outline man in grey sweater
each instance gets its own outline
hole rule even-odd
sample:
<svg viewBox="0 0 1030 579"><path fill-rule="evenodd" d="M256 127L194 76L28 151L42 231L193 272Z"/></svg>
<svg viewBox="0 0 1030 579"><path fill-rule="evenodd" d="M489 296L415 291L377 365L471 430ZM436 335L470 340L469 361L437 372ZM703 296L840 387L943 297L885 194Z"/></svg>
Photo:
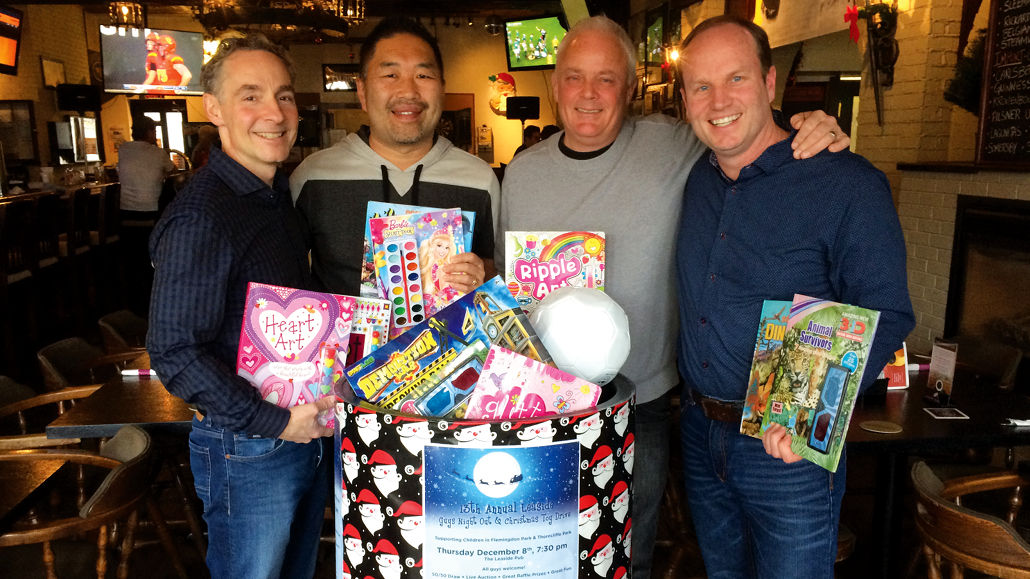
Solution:
<svg viewBox="0 0 1030 579"><path fill-rule="evenodd" d="M632 500L632 536L633 578L650 578L659 507L665 485L668 459L668 393L680 382L675 365L677 317L673 271L673 252L684 188L690 169L705 150L688 125L665 116L626 118L635 83L635 50L625 31L612 21L600 15L577 23L560 44L553 82L554 99L565 130L518 156L506 170L495 246L498 269L504 264L504 232L510 230L577 230L606 232L606 292L624 308L629 319L632 350L621 372L636 385L635 433L636 451ZM819 112L791 121L800 126L794 155L804 159L825 148L839 152L850 143L833 118Z"/></svg>

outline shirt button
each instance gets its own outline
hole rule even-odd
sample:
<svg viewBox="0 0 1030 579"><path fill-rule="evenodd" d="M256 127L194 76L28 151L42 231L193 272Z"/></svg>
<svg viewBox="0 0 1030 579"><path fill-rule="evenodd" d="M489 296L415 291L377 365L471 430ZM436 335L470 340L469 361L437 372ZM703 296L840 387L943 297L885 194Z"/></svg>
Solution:
<svg viewBox="0 0 1030 579"><path fill-rule="evenodd" d="M705 325L707 321L705 317L701 317L703 318L700 318L700 324Z"/></svg>
<svg viewBox="0 0 1030 579"><path fill-rule="evenodd" d="M708 367L708 363L707 361L703 361L701 365L703 366L701 367L707 369Z"/></svg>
<svg viewBox="0 0 1030 579"><path fill-rule="evenodd" d="M715 278L715 274L711 274L710 276L710 280L714 282Z"/></svg>
<svg viewBox="0 0 1030 579"><path fill-rule="evenodd" d="M725 239L727 233L723 232L721 233L720 234L720 239Z"/></svg>

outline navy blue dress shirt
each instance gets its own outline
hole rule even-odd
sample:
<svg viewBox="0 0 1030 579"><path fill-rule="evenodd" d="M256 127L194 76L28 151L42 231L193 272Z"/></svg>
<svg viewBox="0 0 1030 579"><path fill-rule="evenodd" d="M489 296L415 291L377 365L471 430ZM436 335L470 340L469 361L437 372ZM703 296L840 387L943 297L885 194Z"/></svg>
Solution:
<svg viewBox="0 0 1030 579"><path fill-rule="evenodd" d="M278 171L271 187L217 148L212 148L209 160L171 204L151 235L150 250L155 269L147 344L153 368L170 392L197 406L216 426L251 435L278 437L289 422L289 411L262 400L257 389L236 373L235 367L248 281L306 289L311 289L305 239L289 194L287 177Z"/></svg>
<svg viewBox="0 0 1030 579"><path fill-rule="evenodd" d="M806 160L794 160L789 138L767 149L755 162L743 168L735 181L724 176L713 153L703 156L693 168L687 182L677 248L677 273L680 319L679 369L688 386L704 395L724 400L741 400L745 396L763 299L790 300L797 293L878 310L881 314L862 386L868 386L914 326L914 316L908 292L904 241L886 177L860 156L849 153L823 153Z"/></svg>

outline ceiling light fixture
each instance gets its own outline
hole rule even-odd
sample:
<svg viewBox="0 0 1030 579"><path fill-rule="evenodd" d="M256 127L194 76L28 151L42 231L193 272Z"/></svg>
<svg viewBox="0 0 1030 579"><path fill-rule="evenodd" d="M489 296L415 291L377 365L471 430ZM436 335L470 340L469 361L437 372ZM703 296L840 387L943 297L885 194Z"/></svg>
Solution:
<svg viewBox="0 0 1030 579"><path fill-rule="evenodd" d="M218 36L230 29L241 32L261 32L274 41L284 44L300 44L342 41L352 26L360 24L365 18L365 0L202 0L201 4L194 9L196 18L211 36Z"/></svg>
<svg viewBox="0 0 1030 579"><path fill-rule="evenodd" d="M118 1L109 3L109 17L112 26L134 28L143 28L143 9L140 3L124 1Z"/></svg>

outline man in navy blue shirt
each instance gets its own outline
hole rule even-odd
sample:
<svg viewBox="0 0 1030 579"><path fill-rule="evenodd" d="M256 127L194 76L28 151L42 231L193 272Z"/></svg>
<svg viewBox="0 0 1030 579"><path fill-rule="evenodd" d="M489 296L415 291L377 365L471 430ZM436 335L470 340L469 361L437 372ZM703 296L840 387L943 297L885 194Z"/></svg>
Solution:
<svg viewBox="0 0 1030 579"><path fill-rule="evenodd" d="M167 210L151 237L151 255L156 268L147 345L152 363L168 390L198 408L190 436L191 466L209 532L207 563L213 577L312 577L326 497L330 453L323 450L322 438L332 432L317 422L318 412L333 407L333 398L285 409L262 399L257 389L234 371L248 281L307 289L310 284L307 244L291 201L286 178L277 167L288 155L297 135L298 113L294 98L292 65L285 51L259 35L223 41L217 54L202 68L203 102L208 118L218 128L222 148L212 147L209 160Z"/></svg>
<svg viewBox="0 0 1030 579"><path fill-rule="evenodd" d="M790 450L790 438L781 426L770 427L761 441L739 433L740 417L763 299L791 299L795 293L857 305L881 312L863 386L868 385L915 324L907 289L904 242L886 178L861 157L848 153L821 153L804 163L792 159L792 134L775 124L770 107L776 88L768 39L761 27L737 18L720 16L699 24L681 45L682 94L687 117L699 139L712 150L697 162L689 175L677 245L677 276L680 304L680 341L678 363L685 385L681 430L688 497L708 577L832 577L840 507L845 481L845 459L835 474L800 458Z"/></svg>

